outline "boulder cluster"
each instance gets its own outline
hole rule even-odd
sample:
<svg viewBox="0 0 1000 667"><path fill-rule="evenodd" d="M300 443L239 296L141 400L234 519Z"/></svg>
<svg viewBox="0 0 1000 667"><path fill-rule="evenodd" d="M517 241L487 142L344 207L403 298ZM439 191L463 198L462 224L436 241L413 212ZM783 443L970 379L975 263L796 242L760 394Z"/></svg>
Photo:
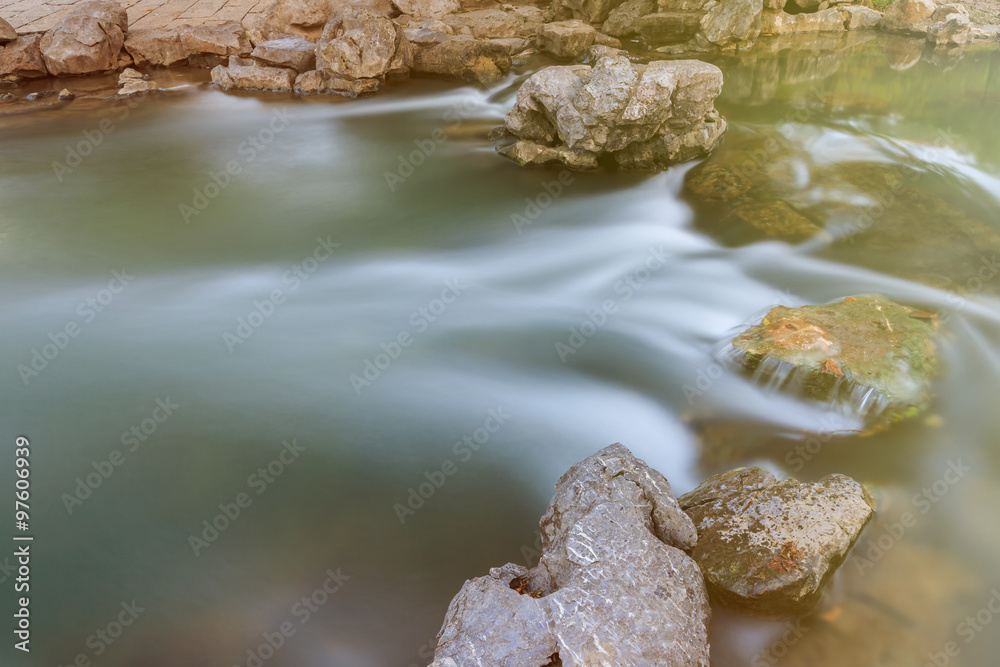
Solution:
<svg viewBox="0 0 1000 667"><path fill-rule="evenodd" d="M790 479L780 482L761 469L739 469L710 479L677 502L667 478L617 443L571 467L557 482L556 491L540 523L543 554L533 569L514 564L492 569L488 575L467 581L448 608L431 667L470 667L474 665L671 667L709 667L710 599L769 616L789 616L813 609L831 576L873 515L873 501L863 486L838 474L808 485Z"/></svg>

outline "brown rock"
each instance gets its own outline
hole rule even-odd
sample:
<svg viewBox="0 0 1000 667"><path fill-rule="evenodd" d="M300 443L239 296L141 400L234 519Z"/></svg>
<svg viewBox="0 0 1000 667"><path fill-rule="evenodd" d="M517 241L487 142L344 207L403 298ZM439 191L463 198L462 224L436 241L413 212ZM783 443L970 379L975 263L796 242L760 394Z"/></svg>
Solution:
<svg viewBox="0 0 1000 667"><path fill-rule="evenodd" d="M125 48L133 58L136 65L142 67L151 65L156 66L172 66L186 61L189 54L182 43L181 34L177 29L157 28L135 30L127 34L124 44Z"/></svg>
<svg viewBox="0 0 1000 667"><path fill-rule="evenodd" d="M36 34L21 37L0 48L0 77L34 78L45 77L48 73L40 48L41 36Z"/></svg>
<svg viewBox="0 0 1000 667"><path fill-rule="evenodd" d="M503 78L511 68L511 58L505 46L486 40L479 40L452 38L433 47L419 50L414 57L414 71L423 73L436 74L467 81L477 81L481 83L488 83Z"/></svg>
<svg viewBox="0 0 1000 667"><path fill-rule="evenodd" d="M296 79L294 85L295 92L303 95L320 94L337 94L352 97L374 93L380 88L382 82L377 79L354 79L337 75L324 70L310 70L299 75Z"/></svg>
<svg viewBox="0 0 1000 667"><path fill-rule="evenodd" d="M266 66L283 67L294 69L298 72L305 72L315 68L316 58L316 44L300 37L287 37L281 39L265 41L257 44L251 55L257 61Z"/></svg>
<svg viewBox="0 0 1000 667"><path fill-rule="evenodd" d="M40 42L41 53L49 73L56 76L98 73L115 69L118 63L118 58L124 43L128 25L126 10L113 0L91 0L76 6L50 30L44 34Z"/></svg>
<svg viewBox="0 0 1000 667"><path fill-rule="evenodd" d="M413 65L413 53L403 29L387 18L375 15L365 10L361 10L344 17L342 22L328 24L317 43L316 54L317 69L327 70L331 73L356 79L375 78L383 79L387 76L400 76L408 74Z"/></svg>
<svg viewBox="0 0 1000 667"><path fill-rule="evenodd" d="M242 66L232 67L216 66L211 73L213 82L225 90L239 89L248 90L289 92L293 90L295 79L295 72L290 69L269 67L250 67Z"/></svg>
<svg viewBox="0 0 1000 667"><path fill-rule="evenodd" d="M18 38L16 30L6 21L2 18L0 18L0 45L6 44L15 40Z"/></svg>
<svg viewBox="0 0 1000 667"><path fill-rule="evenodd" d="M247 32L241 23L237 21L227 21L219 24L195 26L197 27L183 26L180 31L182 45L188 54L228 56L249 54L252 48Z"/></svg>
<svg viewBox="0 0 1000 667"><path fill-rule="evenodd" d="M559 58L574 59L582 55L588 48L594 44L597 32L595 28L590 25L578 20L564 21L544 24L538 34L538 44L541 49Z"/></svg>

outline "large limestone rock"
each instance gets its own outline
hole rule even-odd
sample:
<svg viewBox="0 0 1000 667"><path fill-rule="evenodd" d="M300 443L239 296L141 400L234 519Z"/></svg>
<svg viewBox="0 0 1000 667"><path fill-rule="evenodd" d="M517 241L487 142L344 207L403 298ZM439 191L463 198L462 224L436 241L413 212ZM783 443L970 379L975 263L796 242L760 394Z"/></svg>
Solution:
<svg viewBox="0 0 1000 667"><path fill-rule="evenodd" d="M38 78L47 76L48 72L40 48L41 36L36 34L21 37L10 42L0 48L0 79L16 81L25 78Z"/></svg>
<svg viewBox="0 0 1000 667"><path fill-rule="evenodd" d="M691 521L679 508L667 480L618 443L573 466L557 483L556 493L540 523L543 551L539 565L531 570L512 564L491 570L490 575L468 581L450 605L438 640L433 667L470 667L474 665L536 667L559 665L566 667L709 667L708 628L710 613L703 579L695 562L681 550L694 548L697 538Z"/></svg>
<svg viewBox="0 0 1000 667"><path fill-rule="evenodd" d="M97 73L116 69L128 27L127 11L114 0L91 0L76 6L40 39L40 48L48 71L53 75L75 75Z"/></svg>
<svg viewBox="0 0 1000 667"><path fill-rule="evenodd" d="M462 80L488 83L502 79L511 69L511 58L507 49L504 45L485 40L450 38L436 45L418 50L414 59L414 71L424 73L441 75Z"/></svg>
<svg viewBox="0 0 1000 667"><path fill-rule="evenodd" d="M212 82L219 86L224 90L243 90L289 92L293 90L296 74L292 69L283 68L233 65L227 66L220 65L211 70Z"/></svg>
<svg viewBox="0 0 1000 667"><path fill-rule="evenodd" d="M725 604L774 617L800 615L812 609L821 598L826 585L874 513L874 500L864 487L845 475L829 475L814 483L801 483L794 479L779 482L772 474L760 468L741 468L710 478L679 500L680 506L692 519L698 531L698 543L690 553L703 571L710 594Z"/></svg>
<svg viewBox="0 0 1000 667"><path fill-rule="evenodd" d="M742 48L750 46L755 42L761 31L761 17L763 6L763 0L718 0L717 4L708 11L700 21L700 40L718 48Z"/></svg>
<svg viewBox="0 0 1000 667"><path fill-rule="evenodd" d="M300 37L287 37L281 39L265 41L257 44L251 54L255 60L266 66L293 68L296 72L306 72L315 68L316 58L316 44Z"/></svg>
<svg viewBox="0 0 1000 667"><path fill-rule="evenodd" d="M0 45L4 45L17 39L18 37L16 30L6 21L2 18L0 18Z"/></svg>
<svg viewBox="0 0 1000 667"><path fill-rule="evenodd" d="M408 74L413 65L413 53L403 29L391 20L363 9L344 16L341 22L329 22L318 42L316 49L316 67L338 75L356 79L383 79L388 76L403 76Z"/></svg>
<svg viewBox="0 0 1000 667"><path fill-rule="evenodd" d="M805 395L820 401L846 400L881 419L897 419L925 408L930 399L929 384L938 364L933 339L938 324L933 314L905 307L880 296L858 296L834 304L791 308L780 306L773 308L761 323L738 335L732 342L749 368L756 369L766 362L776 372L783 372L779 364L789 366L800 375L788 381Z"/></svg>
<svg viewBox="0 0 1000 667"><path fill-rule="evenodd" d="M461 4L456 0L393 0L393 3L402 14L416 17L429 18L439 18L451 14L455 14L461 10Z"/></svg>
<svg viewBox="0 0 1000 667"><path fill-rule="evenodd" d="M703 155L715 147L726 127L725 121L714 108L713 102L722 90L722 72L713 65L696 60L658 61L647 64L632 64L624 53L603 47L603 54L593 67L582 65L544 68L527 79L518 91L516 102L505 118L507 130L522 141L500 152L521 162L570 161L559 157L571 153L574 166L596 166L597 156L609 155L625 168L655 169ZM532 144L552 151L537 149L538 160L524 160Z"/></svg>
<svg viewBox="0 0 1000 667"><path fill-rule="evenodd" d="M482 9L444 17L442 20L453 29L456 34L468 34L478 39L508 38L521 36L523 24L527 18L512 11L510 12L499 9Z"/></svg>
<svg viewBox="0 0 1000 667"><path fill-rule="evenodd" d="M186 61L189 53L182 42L181 33L178 29L158 28L134 30L127 35L124 46L133 59L136 66L172 66Z"/></svg>
<svg viewBox="0 0 1000 667"><path fill-rule="evenodd" d="M578 20L569 20L544 24L538 32L538 44L541 49L559 58L574 59L580 56L593 45L597 33L596 29L588 24Z"/></svg>
<svg viewBox="0 0 1000 667"><path fill-rule="evenodd" d="M932 0L895 0L886 10L879 26L883 31L907 34L925 34L929 26L933 23L932 17L938 5Z"/></svg>

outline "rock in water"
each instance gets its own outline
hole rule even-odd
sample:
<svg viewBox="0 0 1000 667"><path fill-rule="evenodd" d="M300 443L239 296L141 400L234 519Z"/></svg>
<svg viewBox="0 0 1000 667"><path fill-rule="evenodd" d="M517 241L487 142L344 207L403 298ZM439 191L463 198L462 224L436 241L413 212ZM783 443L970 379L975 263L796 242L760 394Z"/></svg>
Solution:
<svg viewBox="0 0 1000 667"><path fill-rule="evenodd" d="M733 346L745 356L745 364L756 371L765 363L775 366L770 370L781 371L781 362L789 364L801 374L801 390L810 397L823 402L843 397L841 390L846 389L854 406L871 416L888 422L914 415L930 401L929 384L938 364L933 339L937 326L936 317L931 313L912 309L895 303L882 296L847 297L840 303L794 308L779 306L771 310L762 322L733 339Z"/></svg>
<svg viewBox="0 0 1000 667"><path fill-rule="evenodd" d="M702 570L710 593L722 603L772 617L800 615L812 609L822 596L824 587L843 560L874 512L874 501L861 484L843 475L830 475L814 483L801 483L793 479L778 482L774 475L760 468L740 468L711 478L679 499L680 506L692 519L698 530L698 543L690 553Z"/></svg>
<svg viewBox="0 0 1000 667"><path fill-rule="evenodd" d="M561 665L568 667L709 667L708 623L711 616L703 579L694 561L681 550L694 548L697 537L690 519L681 511L665 477L634 456L622 444L614 444L572 467L557 483L555 495L541 521L543 552L539 565L530 571L513 564L491 570L490 575L467 581L450 606L438 640L433 667L515 666L526 667Z"/></svg>
<svg viewBox="0 0 1000 667"><path fill-rule="evenodd" d="M518 91L516 102L505 118L506 128L521 141L499 152L522 163L557 161L573 166L596 165L598 156L609 155L624 168L656 169L704 155L716 146L727 125L713 105L722 88L722 73L717 66L696 60L658 61L647 64L633 64L625 54L605 47L595 47L603 50L594 67L583 65L547 67L528 78Z"/></svg>

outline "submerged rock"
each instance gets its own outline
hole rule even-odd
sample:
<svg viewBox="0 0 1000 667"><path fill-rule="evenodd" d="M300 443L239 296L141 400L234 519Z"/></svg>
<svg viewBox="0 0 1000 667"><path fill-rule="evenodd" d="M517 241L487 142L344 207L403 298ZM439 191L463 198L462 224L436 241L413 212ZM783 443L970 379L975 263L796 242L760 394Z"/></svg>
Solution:
<svg viewBox="0 0 1000 667"><path fill-rule="evenodd" d="M708 629L710 610L702 576L695 562L681 550L694 548L697 537L691 521L679 508L666 479L618 443L573 466L557 483L556 493L540 523L543 551L539 565L531 570L512 564L491 570L490 575L468 581L450 605L439 637L433 667L509 666L621 667L709 667Z"/></svg>
<svg viewBox="0 0 1000 667"><path fill-rule="evenodd" d="M933 339L938 324L933 314L899 305L881 296L847 297L839 303L793 308L779 306L772 309L762 322L734 338L732 342L748 367L755 370L768 363L771 372L782 373L781 364L788 365L799 374L802 392L809 397L823 401L842 399L841 389L852 395L851 401L862 409L875 408L874 414L884 420L893 420L918 412L930 401L929 385L938 365Z"/></svg>
<svg viewBox="0 0 1000 667"><path fill-rule="evenodd" d="M680 506L692 519L698 531L698 543L690 553L702 570L710 593L722 603L773 617L800 615L812 609L821 598L826 585L874 513L874 502L864 487L844 475L830 475L812 484L790 479L780 482L770 473L760 468L741 468L712 477L679 499Z"/></svg>
<svg viewBox="0 0 1000 667"><path fill-rule="evenodd" d="M727 124L712 104L722 90L722 73L716 66L696 60L656 61L647 65L631 63L625 53L599 46L604 50L593 67L585 65L548 67L541 70L526 80L518 91L516 103L505 118L506 128L521 141L516 156L509 147L500 152L516 160L535 144L538 152L551 154L554 160L569 150L579 159L595 163L599 156L608 155L625 168L656 169L706 154L716 146Z"/></svg>
<svg viewBox="0 0 1000 667"><path fill-rule="evenodd" d="M128 26L127 11L114 0L91 0L74 6L53 28L45 33L40 42L41 52L49 73L56 76L90 74L117 69L119 55L123 47Z"/></svg>
<svg viewBox="0 0 1000 667"><path fill-rule="evenodd" d="M149 81L147 76L131 68L126 68L120 75L118 81L120 88L116 94L120 97L129 97L158 90L157 82L153 81Z"/></svg>

